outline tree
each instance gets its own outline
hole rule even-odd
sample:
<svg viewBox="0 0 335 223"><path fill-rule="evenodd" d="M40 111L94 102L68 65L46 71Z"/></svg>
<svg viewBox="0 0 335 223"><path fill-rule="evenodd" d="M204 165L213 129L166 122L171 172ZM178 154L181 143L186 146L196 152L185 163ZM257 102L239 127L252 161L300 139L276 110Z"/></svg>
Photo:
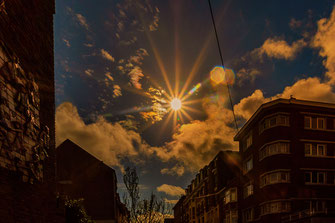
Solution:
<svg viewBox="0 0 335 223"><path fill-rule="evenodd" d="M131 168L127 167L124 174L123 179L125 185L127 190L128 194L124 194L123 200L127 207L129 208L130 212L129 222L134 223L158 223L162 222L165 216L170 213L169 208L165 201L163 199L159 199L154 193L151 193L150 198L141 200L139 190L139 179L135 168Z"/></svg>
<svg viewBox="0 0 335 223"><path fill-rule="evenodd" d="M73 200L70 199L65 202L65 207L66 223L95 223L95 221L91 220L91 219L87 214L84 208L83 203L83 199Z"/></svg>

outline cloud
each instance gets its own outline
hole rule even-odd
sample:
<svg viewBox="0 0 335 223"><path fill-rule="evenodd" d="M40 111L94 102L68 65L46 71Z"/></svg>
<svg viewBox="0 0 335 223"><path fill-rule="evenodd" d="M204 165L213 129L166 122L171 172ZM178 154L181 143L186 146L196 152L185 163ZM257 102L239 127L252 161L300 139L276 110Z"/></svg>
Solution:
<svg viewBox="0 0 335 223"><path fill-rule="evenodd" d="M64 38L62 39L64 43L65 43L67 47L70 47L71 46L69 41L66 39Z"/></svg>
<svg viewBox="0 0 335 223"><path fill-rule="evenodd" d="M165 197L164 202L170 204L174 205L180 200L174 200L166 199ZM172 216L171 216L172 218L174 217Z"/></svg>
<svg viewBox="0 0 335 223"><path fill-rule="evenodd" d="M165 168L161 169L161 174L165 174L175 176L173 175L182 176L184 174L185 170L186 169L182 166L180 165L176 165L170 169L169 168Z"/></svg>
<svg viewBox="0 0 335 223"><path fill-rule="evenodd" d="M144 76L144 75L141 68L139 66L135 66L128 74L130 77L130 81L133 86L138 89L142 89L142 86L140 82L139 82Z"/></svg>
<svg viewBox="0 0 335 223"><path fill-rule="evenodd" d="M101 48L101 53L102 57L110 61L114 62L115 60L113 56L109 54L106 50L102 49Z"/></svg>
<svg viewBox="0 0 335 223"><path fill-rule="evenodd" d="M80 25L86 29L87 30L89 30L89 27L87 23L86 18L82 15L78 13L79 14L75 14L76 18Z"/></svg>
<svg viewBox="0 0 335 223"><path fill-rule="evenodd" d="M89 76L93 76L91 75L95 72L91 69L87 69L86 71L85 69L85 74Z"/></svg>
<svg viewBox="0 0 335 223"><path fill-rule="evenodd" d="M240 101L238 104L234 105L234 111L236 115L241 117L247 120L248 119L250 118L253 113L257 110L260 105L268 101L270 99L265 99L262 91L258 89L254 91L253 94L240 100Z"/></svg>
<svg viewBox="0 0 335 223"><path fill-rule="evenodd" d="M96 122L89 124L85 124L81 117L79 115L76 107L69 102L65 102L58 106L56 110L56 144L57 146L65 140L70 139L84 149L98 158L108 165L113 166L117 166L123 169L122 160L126 159L139 164L143 162L143 156L150 155L150 151L149 147L141 138L139 134L131 130L127 130L118 123L110 123L101 117L100 116Z"/></svg>
<svg viewBox="0 0 335 223"><path fill-rule="evenodd" d="M116 98L122 96L121 87L118 85L113 85L113 89L114 87L113 92L113 98Z"/></svg>
<svg viewBox="0 0 335 223"><path fill-rule="evenodd" d="M150 100L150 111L146 111L140 112L141 117L147 121L152 121L150 122L154 123L158 121L161 121L166 114L167 114L168 110L166 106L167 102L166 99L164 95L164 90L151 87L149 87L149 89L145 93Z"/></svg>
<svg viewBox="0 0 335 223"><path fill-rule="evenodd" d="M114 78L112 77L110 72L108 72L104 75L111 81L114 81Z"/></svg>
<svg viewBox="0 0 335 223"><path fill-rule="evenodd" d="M241 85L242 85L243 82L248 80L250 82L254 82L257 76L261 75L261 71L255 68L241 68L237 73L236 75L238 80L238 84Z"/></svg>
<svg viewBox="0 0 335 223"><path fill-rule="evenodd" d="M250 118L255 111L264 103L280 98L290 98L291 96L297 99L306 100L326 102L330 103L334 103L335 99L335 94L332 89L332 86L327 83L322 83L319 78L315 77L309 77L311 78L303 79L299 80L291 86L286 86L283 92L269 98L265 98L262 91L258 89L254 91L251 95L240 100L240 102L234 106L234 110L236 115L246 120Z"/></svg>
<svg viewBox="0 0 335 223"><path fill-rule="evenodd" d="M331 84L335 84L335 5L329 18L324 18L319 20L317 24L318 24L318 28L317 32L314 37L311 44L312 46L320 49L320 53L319 51L320 56L327 58L322 62L327 70L326 76L330 79Z"/></svg>
<svg viewBox="0 0 335 223"><path fill-rule="evenodd" d="M212 97L204 98L203 106L208 116L206 120L202 121L196 120L189 122L191 123L181 125L172 136L172 141L167 143L164 147L154 149L157 156L163 161L171 161L175 160L179 165L184 167L188 171L197 171L211 161L217 154L220 150L237 150L238 146L236 142L233 141L233 138L236 133L235 129L231 127L233 120L232 112L224 107L226 102L223 97L219 97L219 99L212 101ZM171 170L166 169L162 171L169 174Z"/></svg>
<svg viewBox="0 0 335 223"><path fill-rule="evenodd" d="M153 21L149 26L149 30L151 31L155 31L157 30L159 25L158 26L159 18L159 12L160 12L158 8L156 6L155 11L155 13Z"/></svg>
<svg viewBox="0 0 335 223"><path fill-rule="evenodd" d="M292 18L289 23L289 27L293 30L301 27L303 23L302 22L302 21L297 20L294 18Z"/></svg>
<svg viewBox="0 0 335 223"><path fill-rule="evenodd" d="M254 54L258 55L259 58L262 58L264 54L265 55L271 58L279 59L292 60L293 60L301 49L307 45L307 43L302 39L298 40L294 42L290 45L284 40L279 38L268 38L263 44L261 47L254 50L253 53Z"/></svg>
<svg viewBox="0 0 335 223"><path fill-rule="evenodd" d="M185 194L185 190L182 188L178 186L168 185L169 184L164 184L162 185L158 187L157 186L157 191L160 192L162 192L168 195L173 196L180 196Z"/></svg>

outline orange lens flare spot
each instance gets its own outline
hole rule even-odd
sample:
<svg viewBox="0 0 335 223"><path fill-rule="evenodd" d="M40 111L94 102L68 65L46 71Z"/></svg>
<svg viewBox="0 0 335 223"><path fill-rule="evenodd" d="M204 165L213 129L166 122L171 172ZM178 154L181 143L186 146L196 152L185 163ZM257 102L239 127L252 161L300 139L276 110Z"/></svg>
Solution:
<svg viewBox="0 0 335 223"><path fill-rule="evenodd" d="M177 98L174 98L170 103L172 109L176 111L177 110L181 109L181 104L182 106L181 101L181 100Z"/></svg>
<svg viewBox="0 0 335 223"><path fill-rule="evenodd" d="M224 81L225 84L229 84L230 85L234 84L235 80L235 74L233 70L228 68L224 68L225 72Z"/></svg>
<svg viewBox="0 0 335 223"><path fill-rule="evenodd" d="M235 81L235 74L233 70L228 68L224 68L221 66L216 66L211 70L210 75L211 80L216 84L230 84L230 85L234 83Z"/></svg>
<svg viewBox="0 0 335 223"><path fill-rule="evenodd" d="M219 84L223 82L224 80L225 72L223 68L224 67L218 66L217 66L213 68L210 73L210 77L212 81L216 84Z"/></svg>

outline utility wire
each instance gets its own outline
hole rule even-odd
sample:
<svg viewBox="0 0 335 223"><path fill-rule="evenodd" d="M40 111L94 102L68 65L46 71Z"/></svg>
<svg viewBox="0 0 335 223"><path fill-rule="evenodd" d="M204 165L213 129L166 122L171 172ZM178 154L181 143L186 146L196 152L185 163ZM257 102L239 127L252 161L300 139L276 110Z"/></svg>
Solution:
<svg viewBox="0 0 335 223"><path fill-rule="evenodd" d="M216 26L213 13L211 4L210 0L208 0L209 7L210 9L211 17L215 34L216 38L216 40L220 56L221 62L222 67L224 67L224 65L222 53L218 37ZM235 126L237 132L239 131L237 123L236 118L234 111L232 100L231 96L230 91L229 83L227 81L227 87L230 103L233 114Z"/></svg>

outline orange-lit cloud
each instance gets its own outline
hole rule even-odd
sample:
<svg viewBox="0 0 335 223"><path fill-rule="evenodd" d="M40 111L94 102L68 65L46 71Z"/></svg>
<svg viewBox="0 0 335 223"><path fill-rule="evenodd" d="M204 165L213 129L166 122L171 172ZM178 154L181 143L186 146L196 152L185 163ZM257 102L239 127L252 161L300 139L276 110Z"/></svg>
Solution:
<svg viewBox="0 0 335 223"><path fill-rule="evenodd" d="M135 66L128 74L130 77L130 81L133 86L138 89L142 89L142 85L141 85L140 81L144 76L142 69L138 66Z"/></svg>
<svg viewBox="0 0 335 223"><path fill-rule="evenodd" d="M94 123L86 125L79 115L76 107L69 102L65 102L57 107L56 112L56 144L57 146L65 140L70 139L87 151L106 163L108 165L113 166L117 166L123 169L121 162L122 159L126 158L135 163L139 163L143 162L143 158L139 157L148 155L150 151L148 145L144 143L140 135L134 131L125 129L118 123L109 123L101 117Z"/></svg>
<svg viewBox="0 0 335 223"><path fill-rule="evenodd" d="M330 79L331 84L335 84L335 5L329 19L325 18L319 20L318 23L318 28L317 32L314 37L311 45L314 47L320 48L320 53L319 51L320 56L325 57L325 60L323 61L324 65L327 70L326 76Z"/></svg>
<svg viewBox="0 0 335 223"><path fill-rule="evenodd" d="M295 98L303 100L319 101L324 102L334 103L335 99L335 94L333 90L332 91L332 86L327 83L322 83L319 78L315 77L310 77L310 78L298 80L291 86L286 86L282 93L276 95L268 98L265 98L262 91L258 89L254 91L251 95L240 100L240 102L234 106L235 114L240 117L244 118L246 120L250 118L252 114L256 111L261 104L280 98L289 98L292 96Z"/></svg>
<svg viewBox="0 0 335 223"><path fill-rule="evenodd" d="M264 55L265 55L271 58L279 59L292 60L296 57L297 53L301 51L301 49L307 45L307 43L302 39L298 40L294 42L290 45L284 40L279 38L268 38L259 49L254 50L254 53L258 55L260 58Z"/></svg>
<svg viewBox="0 0 335 223"><path fill-rule="evenodd" d="M233 122L232 112L224 107L225 101L224 100L211 101L209 98L204 99L203 106L208 116L206 120L202 121L198 120L194 120L187 124L182 124L173 135L172 141L167 143L164 147L154 149L157 156L163 161L171 161L175 160L178 164L178 166L182 166L186 169L183 171L197 171L211 161L220 150L237 150L237 143L232 140L237 131L229 125ZM174 170L176 175L182 174L182 171L178 167L169 169L167 168L162 170L162 173L172 174Z"/></svg>
<svg viewBox="0 0 335 223"><path fill-rule="evenodd" d="M121 87L118 85L113 85L113 98L116 98L122 96Z"/></svg>
<svg viewBox="0 0 335 223"><path fill-rule="evenodd" d="M103 49L100 50L100 51L103 58L104 58L112 62L116 61L115 60L114 57L105 50Z"/></svg>
<svg viewBox="0 0 335 223"><path fill-rule="evenodd" d="M175 165L175 166L169 169L170 168L165 168L161 169L161 174L173 175L182 176L184 174L185 170L185 168L181 165Z"/></svg>
<svg viewBox="0 0 335 223"><path fill-rule="evenodd" d="M185 194L185 190L182 188L178 186L168 185L169 184L164 184L162 185L158 187L157 186L157 191L160 192L166 193L167 195L174 196L180 196Z"/></svg>

